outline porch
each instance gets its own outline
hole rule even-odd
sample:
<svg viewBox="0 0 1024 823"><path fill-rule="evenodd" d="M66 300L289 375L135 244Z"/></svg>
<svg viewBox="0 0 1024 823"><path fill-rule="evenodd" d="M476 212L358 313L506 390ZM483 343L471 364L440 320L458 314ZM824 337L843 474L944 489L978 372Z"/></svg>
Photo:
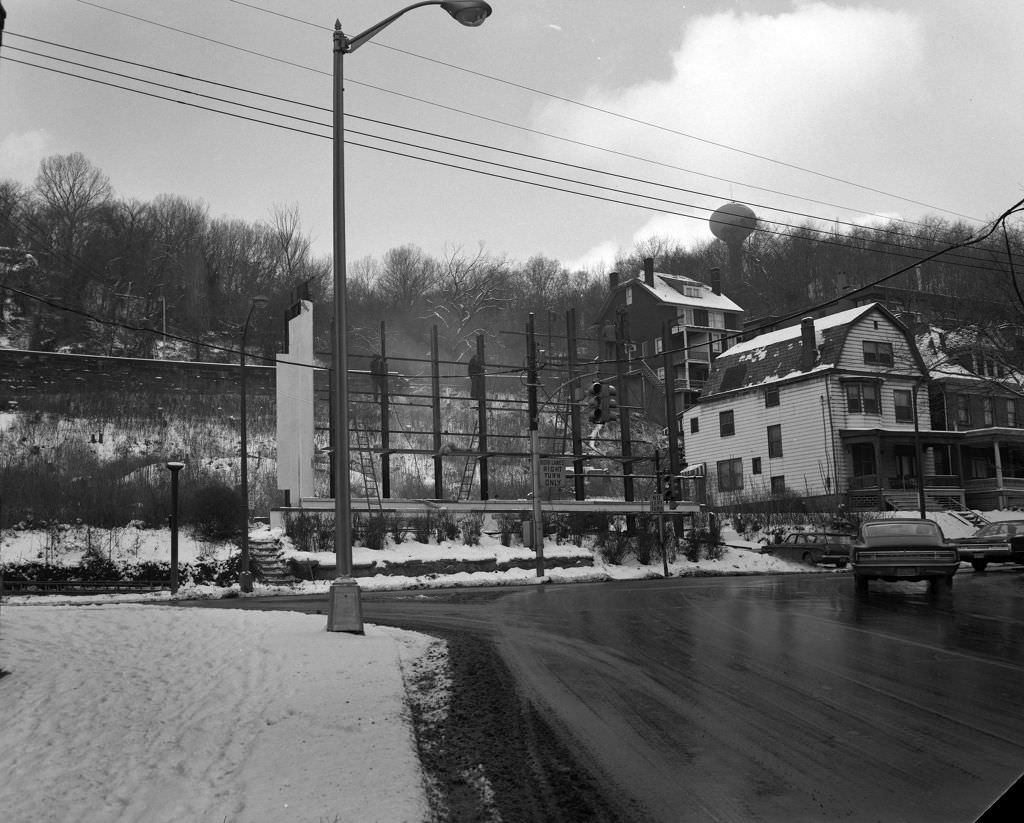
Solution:
<svg viewBox="0 0 1024 823"><path fill-rule="evenodd" d="M845 460L848 506L851 511L919 511L923 505L926 510L963 510L969 506L962 477L960 456L957 445L961 435L957 433L875 429L871 430L839 430Z"/></svg>

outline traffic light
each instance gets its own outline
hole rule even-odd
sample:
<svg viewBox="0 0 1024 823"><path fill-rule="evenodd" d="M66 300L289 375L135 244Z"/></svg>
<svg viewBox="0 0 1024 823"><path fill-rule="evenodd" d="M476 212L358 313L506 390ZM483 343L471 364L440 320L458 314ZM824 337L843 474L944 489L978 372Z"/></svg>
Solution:
<svg viewBox="0 0 1024 823"><path fill-rule="evenodd" d="M669 474L664 474L662 480L662 491L664 502L671 502L674 498L674 484L672 476Z"/></svg>
<svg viewBox="0 0 1024 823"><path fill-rule="evenodd" d="M607 385L602 395L602 423L608 423L619 419L619 414L616 388L612 385Z"/></svg>
<svg viewBox="0 0 1024 823"><path fill-rule="evenodd" d="M588 403L590 410L588 417L589 422L596 425L600 425L604 422L603 417L603 391L604 387L601 382L594 382L588 396Z"/></svg>

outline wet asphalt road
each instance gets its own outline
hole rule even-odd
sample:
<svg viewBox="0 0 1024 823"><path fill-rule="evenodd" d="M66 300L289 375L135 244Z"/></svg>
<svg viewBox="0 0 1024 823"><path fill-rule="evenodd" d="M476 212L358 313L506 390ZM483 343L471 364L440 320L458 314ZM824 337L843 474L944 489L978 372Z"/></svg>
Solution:
<svg viewBox="0 0 1024 823"><path fill-rule="evenodd" d="M638 816L661 821L974 821L1024 770L1024 575L1020 568L994 568L985 574L958 573L952 594L931 595L923 583L873 584L867 599L857 598L850 574L694 578L480 590L428 590L363 594L364 620L423 631L466 632L493 643L515 677L517 688L538 707L612 796L628 797ZM327 609L323 597L246 600L245 605L318 611Z"/></svg>

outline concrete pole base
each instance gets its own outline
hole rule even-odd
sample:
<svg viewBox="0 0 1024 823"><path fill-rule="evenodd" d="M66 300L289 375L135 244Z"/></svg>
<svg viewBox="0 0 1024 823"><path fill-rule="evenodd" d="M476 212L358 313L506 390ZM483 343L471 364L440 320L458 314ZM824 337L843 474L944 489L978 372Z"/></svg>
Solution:
<svg viewBox="0 0 1024 823"><path fill-rule="evenodd" d="M253 590L253 574L250 572L240 572L238 579L240 590L245 593L251 593Z"/></svg>
<svg viewBox="0 0 1024 823"><path fill-rule="evenodd" d="M364 634L359 586L353 578L337 578L332 582L329 594L329 605L327 631L346 632Z"/></svg>

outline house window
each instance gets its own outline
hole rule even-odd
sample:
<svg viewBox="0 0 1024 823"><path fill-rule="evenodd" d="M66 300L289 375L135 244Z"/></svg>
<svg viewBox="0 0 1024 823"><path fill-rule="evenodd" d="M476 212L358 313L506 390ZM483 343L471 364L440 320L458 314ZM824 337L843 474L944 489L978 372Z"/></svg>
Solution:
<svg viewBox="0 0 1024 823"><path fill-rule="evenodd" d="M709 315L707 310L703 309L693 309L693 325L697 327L709 327Z"/></svg>
<svg viewBox="0 0 1024 823"><path fill-rule="evenodd" d="M878 385L873 382L852 382L846 384L847 406L849 413L870 414L880 414L879 392Z"/></svg>
<svg viewBox="0 0 1024 823"><path fill-rule="evenodd" d="M774 476L770 478L771 492L774 495L781 495L786 493L785 477L780 475L781 476Z"/></svg>
<svg viewBox="0 0 1024 823"><path fill-rule="evenodd" d="M663 367L658 367L656 370L656 374L659 380L664 382L666 377L665 368Z"/></svg>
<svg viewBox="0 0 1024 823"><path fill-rule="evenodd" d="M887 342L869 341L863 341L863 360L865 364L888 366L889 367L893 366L894 361L892 344Z"/></svg>
<svg viewBox="0 0 1024 823"><path fill-rule="evenodd" d="M956 404L957 424L963 426L968 426L972 424L969 396L961 394L956 396Z"/></svg>
<svg viewBox="0 0 1024 823"><path fill-rule="evenodd" d="M739 331L741 328L738 315L734 313L725 313L725 328L728 330Z"/></svg>
<svg viewBox="0 0 1024 823"><path fill-rule="evenodd" d="M762 459L759 457L753 457L751 460L751 468L752 474L762 474Z"/></svg>
<svg viewBox="0 0 1024 823"><path fill-rule="evenodd" d="M767 426L768 454L769 459L780 458L783 456L781 425Z"/></svg>
<svg viewBox="0 0 1024 823"><path fill-rule="evenodd" d="M627 286L625 293L625 301L626 305L631 305L633 301L633 286Z"/></svg>
<svg viewBox="0 0 1024 823"><path fill-rule="evenodd" d="M699 418L693 417L690 421L690 430L691 434L699 433Z"/></svg>
<svg viewBox="0 0 1024 823"><path fill-rule="evenodd" d="M894 405L895 419L897 422L910 423L914 422L913 393L909 390L894 390L893 394L894 398Z"/></svg>
<svg viewBox="0 0 1024 823"><path fill-rule="evenodd" d="M983 404L983 425L988 426L994 425L994 400L990 397L985 397L982 402Z"/></svg>
<svg viewBox="0 0 1024 823"><path fill-rule="evenodd" d="M720 437L733 436L735 433L734 414L732 410L720 412L719 415Z"/></svg>
<svg viewBox="0 0 1024 823"><path fill-rule="evenodd" d="M1018 427L1018 422L1016 405L1016 401L1013 399L1008 399L1005 401L1006 421L1006 425L1009 427Z"/></svg>
<svg viewBox="0 0 1024 823"><path fill-rule="evenodd" d="M724 492L743 490L743 485L742 458L736 458L717 462L718 490Z"/></svg>
<svg viewBox="0 0 1024 823"><path fill-rule="evenodd" d="M664 350L664 340L662 337L654 338L654 350L655 354L661 354Z"/></svg>
<svg viewBox="0 0 1024 823"><path fill-rule="evenodd" d="M774 388L766 389L764 393L764 403L765 407L773 407L781 405L780 404L779 388Z"/></svg>

